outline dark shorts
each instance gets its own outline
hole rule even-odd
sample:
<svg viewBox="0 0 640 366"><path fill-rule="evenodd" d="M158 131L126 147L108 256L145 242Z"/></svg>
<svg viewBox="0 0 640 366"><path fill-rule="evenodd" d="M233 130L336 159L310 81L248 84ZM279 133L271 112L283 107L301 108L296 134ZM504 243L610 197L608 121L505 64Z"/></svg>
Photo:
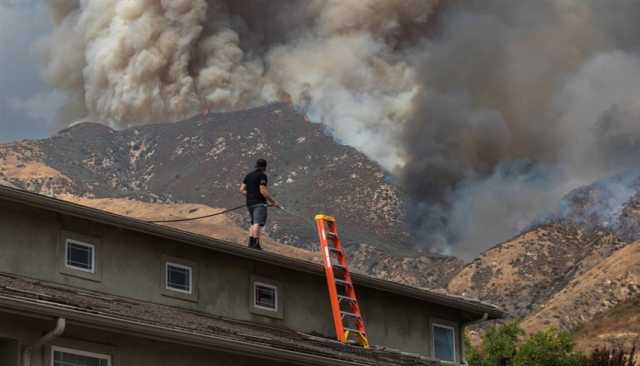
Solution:
<svg viewBox="0 0 640 366"><path fill-rule="evenodd" d="M259 204L248 207L251 223L251 225L257 224L261 226L265 226L267 219L267 204Z"/></svg>

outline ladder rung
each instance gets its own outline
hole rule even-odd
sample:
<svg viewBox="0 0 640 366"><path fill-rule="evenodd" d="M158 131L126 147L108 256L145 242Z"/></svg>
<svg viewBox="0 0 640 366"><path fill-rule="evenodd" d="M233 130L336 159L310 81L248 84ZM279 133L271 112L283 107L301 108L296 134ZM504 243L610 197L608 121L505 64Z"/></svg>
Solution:
<svg viewBox="0 0 640 366"><path fill-rule="evenodd" d="M335 239L337 238L337 234L333 232L327 231L326 233L327 237L333 238Z"/></svg>
<svg viewBox="0 0 640 366"><path fill-rule="evenodd" d="M348 270L347 269L346 267L340 264L339 264L335 263L337 264L332 264L332 266L340 269L344 271Z"/></svg>
<svg viewBox="0 0 640 366"><path fill-rule="evenodd" d="M355 333L358 333L366 336L366 333L359 330L353 328L343 327L344 330L347 331Z"/></svg>
<svg viewBox="0 0 640 366"><path fill-rule="evenodd" d="M335 279L336 284L344 286L348 286L353 287L352 283L344 280L339 279Z"/></svg>
<svg viewBox="0 0 640 366"><path fill-rule="evenodd" d="M329 247L329 251L335 252L341 255L343 255L343 251L340 249L333 247Z"/></svg>
<svg viewBox="0 0 640 366"><path fill-rule="evenodd" d="M343 311L341 311L341 315L343 316L357 318L361 318L361 316L357 314L349 312Z"/></svg>
<svg viewBox="0 0 640 366"><path fill-rule="evenodd" d="M338 295L338 300L341 301L345 300L344 301L352 302L354 303L358 301L354 298L346 296L340 295Z"/></svg>

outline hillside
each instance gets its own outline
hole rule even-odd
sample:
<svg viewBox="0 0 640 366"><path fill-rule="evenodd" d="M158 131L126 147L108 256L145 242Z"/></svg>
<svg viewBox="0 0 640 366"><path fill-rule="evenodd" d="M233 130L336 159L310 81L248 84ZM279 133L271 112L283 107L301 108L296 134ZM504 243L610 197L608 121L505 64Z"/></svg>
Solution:
<svg viewBox="0 0 640 366"><path fill-rule="evenodd" d="M508 310L514 317L522 319L522 326L528 334L551 327L577 332L577 346L583 350L621 344L628 347L639 340L640 319L637 315L637 299L640 292L640 243L630 243L639 233L634 229L640 222L638 206L640 187L637 173L628 173L596 182L568 193L560 203L556 212L510 240L501 243L483 253L452 278L448 286L449 292L490 301Z"/></svg>
<svg viewBox="0 0 640 366"><path fill-rule="evenodd" d="M586 230L596 230L604 228L614 233L623 240L630 242L640 239L640 172L634 170L603 179L586 186L578 188L567 194L559 204L557 210L544 221L551 222L569 223L580 226Z"/></svg>
<svg viewBox="0 0 640 366"><path fill-rule="evenodd" d="M533 229L494 247L469 264L449 282L449 292L491 301L503 307L513 315L519 317L525 316L547 301L552 295L560 291L574 278L597 265L626 244L605 230L590 232L573 225L548 224Z"/></svg>
<svg viewBox="0 0 640 366"><path fill-rule="evenodd" d="M522 326L527 330L533 332L552 326L562 329L575 329L585 322L589 322L597 316L603 314L632 299L637 299L640 292L640 241L619 250L598 265L583 273L574 277L572 281L548 300L543 306L525 319ZM627 324L631 325L633 319L627 319ZM640 326L636 317L636 326Z"/></svg>
<svg viewBox="0 0 640 366"><path fill-rule="evenodd" d="M83 123L67 129L48 139L5 145L0 149L1 178L15 186L47 194L69 193L76 196L102 198L129 197L148 202L182 203L189 202L204 204L211 207L234 207L243 203L243 198L238 192L239 183L258 157L267 158L269 165L270 188L284 205L305 218L312 218L317 212L327 212L338 216L349 245L365 243L395 253L413 253L413 245L406 226L404 195L393 185L388 183L385 171L354 149L337 143L323 129L321 125L308 122L304 116L285 104L273 104L262 107L239 112L213 113L177 123L150 125L118 131L96 123ZM275 212L270 219L269 235L280 242L310 249L316 237L312 227L300 218ZM245 226L245 217L233 216L235 223Z"/></svg>
<svg viewBox="0 0 640 366"><path fill-rule="evenodd" d="M311 123L287 104L272 104L259 108L231 113L215 113L172 124L150 125L119 131L94 123L80 123L46 139L0 145L0 183L74 201L128 215L146 216L145 209L137 213L140 204L158 204L147 212L162 216L178 215L183 210L196 204L202 212L212 207L229 208L243 204L243 198L238 192L239 183L259 156L269 160L270 189L291 214L271 209L267 234L276 242L303 249L295 255L305 256L317 248L315 228L309 222L318 211L339 216L342 237L352 255L355 270L423 287L444 288L449 280L463 265L463 261L450 257L422 255L416 252L406 224L405 196L391 183L383 170L356 150L336 143L319 124ZM207 228L209 222L182 224L182 228L244 244L246 237L237 233L248 228L245 211L241 210L224 216L236 229L229 239L217 231L218 227Z"/></svg>
<svg viewBox="0 0 640 366"><path fill-rule="evenodd" d="M617 305L610 309L596 315L592 320L581 325L576 330L576 340L578 348L582 350L591 350L598 347L606 346L610 348L616 346L621 346L627 349L639 344L640 340L640 298L636 296L631 299Z"/></svg>

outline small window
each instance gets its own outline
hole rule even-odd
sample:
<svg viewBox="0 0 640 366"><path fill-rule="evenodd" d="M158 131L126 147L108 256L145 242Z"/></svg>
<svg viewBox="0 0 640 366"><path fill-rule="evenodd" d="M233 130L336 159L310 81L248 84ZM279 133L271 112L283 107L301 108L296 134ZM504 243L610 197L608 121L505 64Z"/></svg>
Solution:
<svg viewBox="0 0 640 366"><path fill-rule="evenodd" d="M95 273L95 246L93 245L73 240L67 239L65 242L65 261L66 267L86 272Z"/></svg>
<svg viewBox="0 0 640 366"><path fill-rule="evenodd" d="M442 361L455 362L456 358L455 339L455 328L450 326L435 324L433 326L433 350L435 358Z"/></svg>
<svg viewBox="0 0 640 366"><path fill-rule="evenodd" d="M276 312L278 312L278 298L277 287L263 283L258 282L254 282L254 306L260 309Z"/></svg>
<svg viewBox="0 0 640 366"><path fill-rule="evenodd" d="M192 267L174 263L166 263L166 288L175 291L182 292L188 294L192 294Z"/></svg>
<svg viewBox="0 0 640 366"><path fill-rule="evenodd" d="M98 354L62 348L56 347L52 347L52 366L111 366L111 357L108 355Z"/></svg>

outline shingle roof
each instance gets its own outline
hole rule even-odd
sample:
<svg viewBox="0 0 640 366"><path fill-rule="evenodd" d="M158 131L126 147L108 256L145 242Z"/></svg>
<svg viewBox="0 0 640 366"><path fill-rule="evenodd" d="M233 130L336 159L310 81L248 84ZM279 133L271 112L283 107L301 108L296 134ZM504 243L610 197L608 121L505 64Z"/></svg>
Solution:
<svg viewBox="0 0 640 366"><path fill-rule="evenodd" d="M324 276L324 269L320 264L278 254L250 249L236 244L180 230L166 226L141 221L130 217L119 215L22 190L0 185L0 198L23 204L90 220L126 229L205 248L286 268ZM475 299L471 299L430 290L418 288L372 277L357 273L352 273L354 284L398 295L445 306L479 316L487 314L489 319L504 318L507 314L495 306Z"/></svg>
<svg viewBox="0 0 640 366"><path fill-rule="evenodd" d="M317 360L316 365L326 364L341 365L439 365L439 362L414 354L409 354L380 347L376 347L366 350L358 346L344 345L334 340L306 334L289 329L276 327L245 321L233 320L182 308L145 302L98 292L8 274L0 273L0 310L9 308L57 317L65 317L68 322L94 327L108 323L112 330L157 337L158 331L164 331L167 341L184 342L184 337L191 337L189 343L207 346L208 341L216 348L233 351L234 347L240 344L256 352L254 356L266 357L270 351L285 360L298 354ZM304 360L304 364L314 364L313 360Z"/></svg>

